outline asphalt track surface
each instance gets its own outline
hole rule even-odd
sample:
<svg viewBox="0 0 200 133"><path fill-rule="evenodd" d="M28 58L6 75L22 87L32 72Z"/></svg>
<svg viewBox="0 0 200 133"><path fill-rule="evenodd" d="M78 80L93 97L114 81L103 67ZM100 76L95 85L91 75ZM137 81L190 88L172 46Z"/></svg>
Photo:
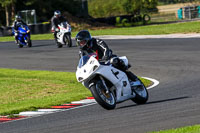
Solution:
<svg viewBox="0 0 200 133"><path fill-rule="evenodd" d="M137 105L130 100L117 105L116 109L108 111L103 109L97 104L82 108L45 115L0 124L0 133L95 133L145 133L145 132L162 130L197 124L200 124L200 50L200 38L176 39L164 39L143 39L121 40L105 40L114 53L121 56L126 55L133 66L131 69L136 75L154 78L160 81L159 85L149 90L149 99L147 104L143 105ZM67 48L67 47L57 49L52 40L48 41L33 41L33 48L23 48L19 49L13 42L0 43L0 67L7 68L12 68L32 70L70 71L75 72L78 59L78 47Z"/></svg>

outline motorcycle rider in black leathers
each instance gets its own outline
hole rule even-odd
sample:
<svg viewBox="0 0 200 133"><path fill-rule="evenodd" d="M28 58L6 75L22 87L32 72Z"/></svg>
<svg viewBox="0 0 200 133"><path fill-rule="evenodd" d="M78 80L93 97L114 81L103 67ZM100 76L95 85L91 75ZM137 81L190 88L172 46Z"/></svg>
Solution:
<svg viewBox="0 0 200 133"><path fill-rule="evenodd" d="M76 42L80 49L79 54L80 56L84 56L85 54L92 53L96 53L97 56L99 61L106 61L110 60L110 63L115 67L125 72L127 75L131 80L135 80L137 78L134 74L129 71L127 71L130 66L131 65L127 66L125 65L123 60L119 59L116 55L112 54L112 50L108 48L107 44L102 40L100 39L92 38L88 30L82 30L77 34L75 38Z"/></svg>
<svg viewBox="0 0 200 133"><path fill-rule="evenodd" d="M19 26L23 25L27 25L26 26L28 25L21 19L21 16L17 15L15 16L15 20L13 24L14 29L15 33L14 37L15 35L15 43L18 44L18 38L17 40L18 34L18 30Z"/></svg>
<svg viewBox="0 0 200 133"><path fill-rule="evenodd" d="M57 36L56 36L59 31L58 26L61 22L67 22L67 21L62 15L61 17L61 12L58 10L57 9L54 13L54 15L51 20L52 27L51 31L52 29L52 33L53 31L54 33L55 42L57 43Z"/></svg>

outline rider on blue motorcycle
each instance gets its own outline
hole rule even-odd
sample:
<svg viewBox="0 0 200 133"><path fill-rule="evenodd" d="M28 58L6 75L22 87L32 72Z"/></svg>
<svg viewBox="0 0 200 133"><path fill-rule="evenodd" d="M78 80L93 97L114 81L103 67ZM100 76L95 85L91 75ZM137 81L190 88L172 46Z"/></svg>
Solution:
<svg viewBox="0 0 200 133"><path fill-rule="evenodd" d="M18 34L18 30L19 26L23 25L27 25L26 26L28 25L21 19L21 16L17 15L15 17L14 25L13 23L14 31L15 34L14 35L15 37L15 41L17 45L18 43L18 38L17 40ZM29 34L30 34L30 33L29 32Z"/></svg>

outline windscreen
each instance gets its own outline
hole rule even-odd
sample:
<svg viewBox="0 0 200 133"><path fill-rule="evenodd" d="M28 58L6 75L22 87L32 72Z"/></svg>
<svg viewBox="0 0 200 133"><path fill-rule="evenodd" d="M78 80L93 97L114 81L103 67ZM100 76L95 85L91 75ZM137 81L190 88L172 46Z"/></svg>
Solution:
<svg viewBox="0 0 200 133"><path fill-rule="evenodd" d="M83 56L80 58L78 67L80 68L86 64L90 57L91 56L86 55L84 56Z"/></svg>

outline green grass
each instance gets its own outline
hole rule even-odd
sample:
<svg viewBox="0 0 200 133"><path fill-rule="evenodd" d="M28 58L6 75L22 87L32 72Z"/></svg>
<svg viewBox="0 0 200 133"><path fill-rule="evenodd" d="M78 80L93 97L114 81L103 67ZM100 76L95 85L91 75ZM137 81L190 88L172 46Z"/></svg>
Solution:
<svg viewBox="0 0 200 133"><path fill-rule="evenodd" d="M69 103L72 101L83 99L89 96L92 96L89 90L80 83L78 83L75 77L75 73L69 72L64 72L42 71L32 71L24 70L8 69L0 68L0 115L5 115L16 114L22 111L31 110L35 110L41 108L48 108L53 105L60 105L64 103ZM146 85L152 82L142 79Z"/></svg>
<svg viewBox="0 0 200 133"><path fill-rule="evenodd" d="M33 110L39 108L47 108L53 105L57 105L75 100L79 100L88 96L91 96L90 92L86 89L79 83L76 80L74 73L66 72L61 72L39 71L28 71L24 70L6 69L0 69L0 107L1 105L0 112L1 115L17 113L24 110Z"/></svg>
<svg viewBox="0 0 200 133"><path fill-rule="evenodd" d="M91 31L91 34L94 35L155 35L166 34L183 33L199 33L200 31L200 22L188 22L186 23L165 24L159 25L139 26L137 27L119 28L107 29L103 30Z"/></svg>
<svg viewBox="0 0 200 133"><path fill-rule="evenodd" d="M192 126L189 126L181 128L174 129L166 130L155 132L149 132L152 133L200 133L200 125L196 125Z"/></svg>
<svg viewBox="0 0 200 133"><path fill-rule="evenodd" d="M200 31L200 22L198 21L194 21L196 22L188 22L171 24L153 25L141 26L135 27L117 28L106 29L98 30L90 30L92 36L103 35L156 35L165 34L184 33L199 33ZM32 40L49 40L53 39L53 35L51 33L49 34L44 34L32 35ZM0 37L0 42L7 41L14 41L14 38L12 37ZM76 32L72 32L72 38L73 36L74 38L78 31L74 31Z"/></svg>

